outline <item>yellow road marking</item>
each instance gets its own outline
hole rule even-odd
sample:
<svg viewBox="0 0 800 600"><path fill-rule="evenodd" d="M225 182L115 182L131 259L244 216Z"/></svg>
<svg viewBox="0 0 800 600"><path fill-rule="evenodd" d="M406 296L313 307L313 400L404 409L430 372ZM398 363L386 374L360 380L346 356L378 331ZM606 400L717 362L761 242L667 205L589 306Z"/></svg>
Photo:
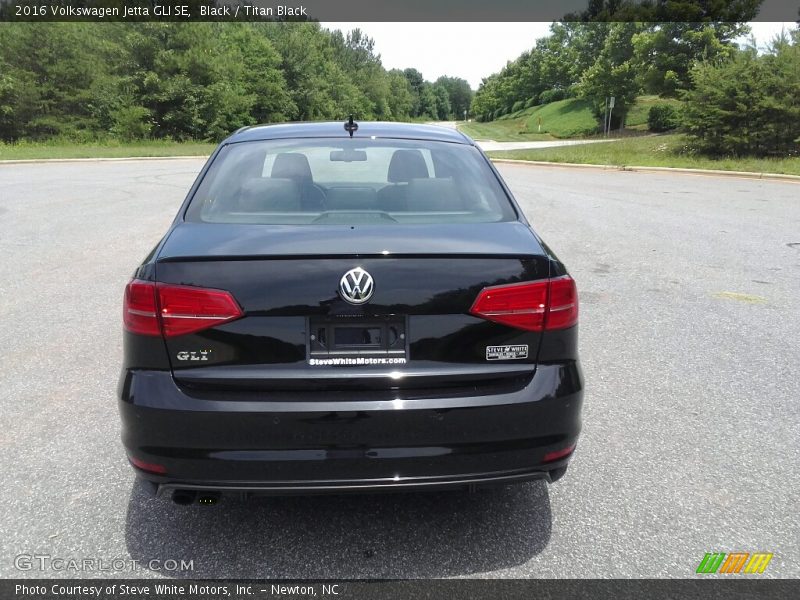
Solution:
<svg viewBox="0 0 800 600"><path fill-rule="evenodd" d="M713 294L714 298L735 300L751 304L762 304L767 302L767 298L761 296L727 291L723 291Z"/></svg>

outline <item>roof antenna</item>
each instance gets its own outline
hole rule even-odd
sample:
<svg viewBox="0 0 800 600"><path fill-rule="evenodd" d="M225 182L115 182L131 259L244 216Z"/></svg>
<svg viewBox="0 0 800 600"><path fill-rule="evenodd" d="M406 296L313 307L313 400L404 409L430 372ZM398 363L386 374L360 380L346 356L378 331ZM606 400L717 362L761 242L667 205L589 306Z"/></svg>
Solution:
<svg viewBox="0 0 800 600"><path fill-rule="evenodd" d="M344 129L349 132L351 139L353 136L354 132L358 130L358 124L354 122L352 113L351 115L350 113L348 121L344 125Z"/></svg>

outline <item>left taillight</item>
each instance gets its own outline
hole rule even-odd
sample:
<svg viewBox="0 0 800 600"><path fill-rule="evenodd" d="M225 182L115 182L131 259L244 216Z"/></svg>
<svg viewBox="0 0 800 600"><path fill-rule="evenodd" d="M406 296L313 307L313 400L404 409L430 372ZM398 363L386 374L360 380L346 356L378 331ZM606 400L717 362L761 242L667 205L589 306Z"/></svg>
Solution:
<svg viewBox="0 0 800 600"><path fill-rule="evenodd" d="M241 317L243 313L237 302L229 292L222 290L148 282L134 279L126 286L124 308L124 323L127 330L133 333L156 336L161 335L168 338L195 332L222 324Z"/></svg>
<svg viewBox="0 0 800 600"><path fill-rule="evenodd" d="M124 327L129 332L142 335L157 336L161 335L160 325L157 317L156 287L154 283L134 279L127 284L124 295L123 318Z"/></svg>

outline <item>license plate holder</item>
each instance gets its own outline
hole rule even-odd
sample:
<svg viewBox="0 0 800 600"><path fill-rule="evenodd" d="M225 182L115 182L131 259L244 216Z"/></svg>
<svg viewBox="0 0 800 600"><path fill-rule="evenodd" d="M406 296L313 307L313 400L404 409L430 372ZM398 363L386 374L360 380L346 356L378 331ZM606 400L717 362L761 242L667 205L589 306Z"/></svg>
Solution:
<svg viewBox="0 0 800 600"><path fill-rule="evenodd" d="M408 353L407 321L405 317L392 316L380 318L342 317L312 317L308 319L307 334L307 345L309 362L316 365L363 364L402 364L407 361Z"/></svg>

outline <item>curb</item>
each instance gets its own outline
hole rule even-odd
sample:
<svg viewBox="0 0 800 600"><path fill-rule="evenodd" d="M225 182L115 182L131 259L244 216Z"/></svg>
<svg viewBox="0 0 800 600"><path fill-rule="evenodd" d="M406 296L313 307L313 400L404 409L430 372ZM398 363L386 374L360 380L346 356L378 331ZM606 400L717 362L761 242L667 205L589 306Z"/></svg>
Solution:
<svg viewBox="0 0 800 600"><path fill-rule="evenodd" d="M113 162L136 161L165 160L174 160L207 159L209 155L198 155L190 156L156 156L134 157L107 157L85 158L38 159L16 159L4 160L0 159L0 166L12 164L62 163L83 162Z"/></svg>
<svg viewBox="0 0 800 600"><path fill-rule="evenodd" d="M772 173L765 173L708 169L680 168L649 166L640 166L574 163L566 163L546 161L532 161L515 159L491 158L491 162L537 166L577 168L640 172L659 172L696 175L731 177L800 182L800 176L796 175Z"/></svg>
<svg viewBox="0 0 800 600"><path fill-rule="evenodd" d="M641 172L655 172L728 177L800 182L800 176L787 174L766 173L708 169L678 168L650 166L615 165L521 160L517 159L491 158L492 162L498 163L553 167L577 168L622 171ZM43 163L104 162L147 161L162 160L189 160L206 159L209 155L187 155L183 156L113 157L46 159L24 159L0 160L0 165L38 164Z"/></svg>

